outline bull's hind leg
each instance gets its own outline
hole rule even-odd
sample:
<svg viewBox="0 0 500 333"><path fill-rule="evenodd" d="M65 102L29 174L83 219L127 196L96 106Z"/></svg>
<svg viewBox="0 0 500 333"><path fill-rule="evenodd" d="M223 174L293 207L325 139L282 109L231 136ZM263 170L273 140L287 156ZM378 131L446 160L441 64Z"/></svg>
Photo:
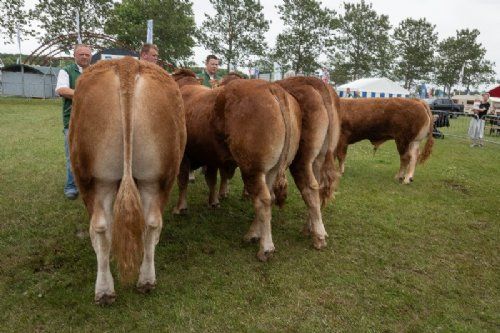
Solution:
<svg viewBox="0 0 500 333"><path fill-rule="evenodd" d="M180 166L179 173L177 178L179 191L178 197L178 201L176 205L173 210L173 214L179 214L187 212L187 189L189 180L189 176L190 168L189 162L187 159L183 159Z"/></svg>
<svg viewBox="0 0 500 333"><path fill-rule="evenodd" d="M260 247L257 256L259 260L266 261L271 257L275 249L272 239L271 224L271 206L272 202L270 192L266 183L266 179L264 174L261 173L257 175L245 176L243 173L243 178L245 185L252 199L255 212L255 217L249 230L244 238L247 241L259 239L260 241Z"/></svg>
<svg viewBox="0 0 500 333"><path fill-rule="evenodd" d="M217 181L217 168L216 168L212 166L207 166L205 170L205 180L209 189L209 198L208 203L210 207L215 208L219 206L219 202L217 188L216 189Z"/></svg>
<svg viewBox="0 0 500 333"><path fill-rule="evenodd" d="M411 159L409 148L409 144L405 142L403 142L396 140L396 143L397 147L400 157L400 168L398 172L395 177L396 180L403 183L405 174Z"/></svg>
<svg viewBox="0 0 500 333"><path fill-rule="evenodd" d="M410 160L408 166L403 182L403 183L408 184L413 181L413 177L419 154L419 142L415 141L414 141L410 143L408 151L410 156Z"/></svg>
<svg viewBox="0 0 500 333"><path fill-rule="evenodd" d="M320 176L320 168L322 159L320 157L314 168L317 172L313 172L313 165L310 163L305 163L302 167L298 166L295 166L291 168L292 175L297 186L305 203L308 208L308 217L303 229L303 234L312 235L313 245L317 250L326 247L326 237L328 237L322 220L321 209L321 203L319 191L320 187L317 180Z"/></svg>
<svg viewBox="0 0 500 333"><path fill-rule="evenodd" d="M156 283L154 259L155 251L155 247L159 240L163 222L162 219L162 214L164 198L165 194L161 191L160 184L156 181L149 182L143 181L138 181L138 189L140 193L145 221L145 231L143 236L144 244L144 254L142 263L140 269L139 278L137 284L138 291L145 293L154 289Z"/></svg>
<svg viewBox="0 0 500 333"><path fill-rule="evenodd" d="M93 200L89 232L93 247L97 257L97 264L98 268L95 289L95 302L101 305L105 305L113 303L116 297L113 278L110 269L111 234L113 215L112 216L113 204L116 194L117 186L117 182L102 182L95 179L93 187L89 192L93 195Z"/></svg>
<svg viewBox="0 0 500 333"><path fill-rule="evenodd" d="M228 183L229 181L234 175L236 167L234 166L227 166L227 165L220 168L220 175L221 179L219 191L219 199L224 199L228 197L229 193L229 187Z"/></svg>

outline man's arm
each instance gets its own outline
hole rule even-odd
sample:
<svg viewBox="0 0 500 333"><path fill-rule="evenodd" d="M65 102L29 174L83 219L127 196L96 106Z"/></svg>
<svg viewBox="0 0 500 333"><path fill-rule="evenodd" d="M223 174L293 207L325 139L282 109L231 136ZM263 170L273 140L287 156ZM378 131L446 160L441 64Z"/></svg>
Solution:
<svg viewBox="0 0 500 333"><path fill-rule="evenodd" d="M74 89L70 88L69 76L67 72L63 69L59 71L55 92L60 96L68 99L72 99L74 94Z"/></svg>
<svg viewBox="0 0 500 333"><path fill-rule="evenodd" d="M60 87L62 88L56 89L56 93L62 97L69 99L72 99L74 94L74 89L69 88L65 87Z"/></svg>

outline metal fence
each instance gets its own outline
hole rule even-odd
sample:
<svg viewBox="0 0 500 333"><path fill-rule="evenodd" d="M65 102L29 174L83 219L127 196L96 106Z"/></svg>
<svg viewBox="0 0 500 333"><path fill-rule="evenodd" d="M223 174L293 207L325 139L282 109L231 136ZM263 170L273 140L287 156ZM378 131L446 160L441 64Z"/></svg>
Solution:
<svg viewBox="0 0 500 333"><path fill-rule="evenodd" d="M444 139L450 137L466 139L469 139L468 132L471 119L474 115L462 112L432 111L435 118L434 127L434 137L437 138ZM492 144L500 149L500 116L496 115L486 115L485 120L484 141Z"/></svg>

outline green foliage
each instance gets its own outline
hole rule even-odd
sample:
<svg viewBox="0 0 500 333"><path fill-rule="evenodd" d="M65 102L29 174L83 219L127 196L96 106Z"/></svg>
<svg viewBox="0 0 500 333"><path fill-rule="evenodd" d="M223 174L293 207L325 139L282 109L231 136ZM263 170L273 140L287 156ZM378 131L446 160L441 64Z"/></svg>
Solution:
<svg viewBox="0 0 500 333"><path fill-rule="evenodd" d="M33 32L32 27L28 25L28 16L26 10L24 9L25 1L23 0L0 0L0 36L4 36L6 42L13 42L16 35L18 25L21 33L21 38L28 36L32 36Z"/></svg>
<svg viewBox="0 0 500 333"><path fill-rule="evenodd" d="M354 80L374 75L383 76L390 76L391 71L391 65L395 56L394 48L389 39L389 32L391 26L387 15L380 15L372 8L372 4L362 0L357 3L350 3L344 2L344 14L339 18L340 23L338 31L333 37L330 42L331 51L329 56L332 66L336 69L333 73L340 73L344 77L333 77L337 83L343 83L349 80Z"/></svg>
<svg viewBox="0 0 500 333"><path fill-rule="evenodd" d="M438 55L436 67L436 83L444 86L448 93L452 90L453 86L461 83L469 89L472 86L482 83L491 82L494 74L493 63L485 59L486 50L477 39L480 33L477 29L470 30L468 29L464 29L456 31L456 36L447 38L440 43L438 47Z"/></svg>
<svg viewBox="0 0 500 333"><path fill-rule="evenodd" d="M195 24L191 1L187 0L147 0L143 1L131 0L125 0L120 3L116 3L114 8L106 24L105 31L109 34L116 35L119 41L136 49L139 50L146 39L147 25L147 19L154 19L153 41L159 48L160 58L167 60L172 63L182 62L187 65L186 61L192 54L192 49L194 45Z"/></svg>
<svg viewBox="0 0 500 333"><path fill-rule="evenodd" d="M398 53L398 56L396 60L395 77L405 82L404 87L409 90L415 83L415 81L429 79L429 75L434 71L434 54L437 43L437 34L435 31L435 26L430 23L424 18L416 20L417 19L408 18L403 21L395 28L393 36Z"/></svg>
<svg viewBox="0 0 500 333"><path fill-rule="evenodd" d="M40 0L36 5L35 9L30 11L30 16L34 19L38 20L43 31L38 34L39 40L43 43L54 39L62 35L74 34L79 32L82 38L82 42L96 47L103 44L102 40L90 37L85 37L82 33L103 33L104 23L111 9L113 4L112 0ZM78 42L76 38L73 40L62 39L58 44L62 51L72 50L72 46ZM80 25L78 32L76 21L77 14L79 14Z"/></svg>
<svg viewBox="0 0 500 333"><path fill-rule="evenodd" d="M269 21L265 19L262 10L263 8L259 1L251 0L209 0L215 10L215 16L210 16L205 13L205 18L198 32L198 42L213 53L222 58L228 69L246 65L252 56L259 56L264 54L264 51L267 46L264 39L264 34L269 28Z"/></svg>
<svg viewBox="0 0 500 333"><path fill-rule="evenodd" d="M18 60L19 56L18 54L14 54L0 53L0 58L5 66L11 65L13 64L17 64L17 60ZM21 61L23 61L30 55L23 55L25 54L21 55Z"/></svg>
<svg viewBox="0 0 500 333"><path fill-rule="evenodd" d="M282 5L276 6L279 12L285 27L284 31L277 36L275 49L272 57L276 62L280 64L283 70L291 68L297 73L301 72L307 74L314 72L319 66L318 59L320 55L324 50L325 42L335 27L337 23L335 19L335 12L326 8L321 8L320 3L315 0L284 0Z"/></svg>
<svg viewBox="0 0 500 333"><path fill-rule="evenodd" d="M163 214L164 226L155 254L157 285L152 293L144 296L116 281L117 302L105 309L92 304L97 260L88 233L89 219L81 199L69 202L63 195L65 176L60 101L0 98L0 307L2 332L19 332L250 332L493 332L498 330L500 289L499 284L498 249L500 230L498 207L500 147L489 144L481 149L470 149L467 143L450 136L436 141L431 159L416 168L415 181L409 186L400 185L392 179L399 166L399 157L394 143L390 141L380 147L374 156L370 142L362 142L349 147L346 168L334 201L324 209L323 220L329 236L327 248L322 251L313 250L310 239L299 233L307 217L305 205L290 177L287 204L282 210L273 209L273 237L277 250L271 262L261 263L255 259L256 245L240 241L253 219L252 203L240 199L242 183L238 172L231 182L231 194L218 209L207 208L207 189L201 173L189 188L189 213L184 216L173 216L170 212L177 195L175 190Z"/></svg>

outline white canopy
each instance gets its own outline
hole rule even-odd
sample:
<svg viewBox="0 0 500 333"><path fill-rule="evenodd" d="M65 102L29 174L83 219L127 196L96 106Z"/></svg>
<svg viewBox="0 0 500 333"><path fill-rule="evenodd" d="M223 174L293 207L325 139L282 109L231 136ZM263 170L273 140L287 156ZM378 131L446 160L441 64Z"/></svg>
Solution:
<svg viewBox="0 0 500 333"><path fill-rule="evenodd" d="M340 96L344 96L347 88L350 88L351 93L357 91L360 93L360 97L403 97L407 96L411 93L402 87L397 83L386 78L364 78L348 83L344 84L340 86L336 89Z"/></svg>

